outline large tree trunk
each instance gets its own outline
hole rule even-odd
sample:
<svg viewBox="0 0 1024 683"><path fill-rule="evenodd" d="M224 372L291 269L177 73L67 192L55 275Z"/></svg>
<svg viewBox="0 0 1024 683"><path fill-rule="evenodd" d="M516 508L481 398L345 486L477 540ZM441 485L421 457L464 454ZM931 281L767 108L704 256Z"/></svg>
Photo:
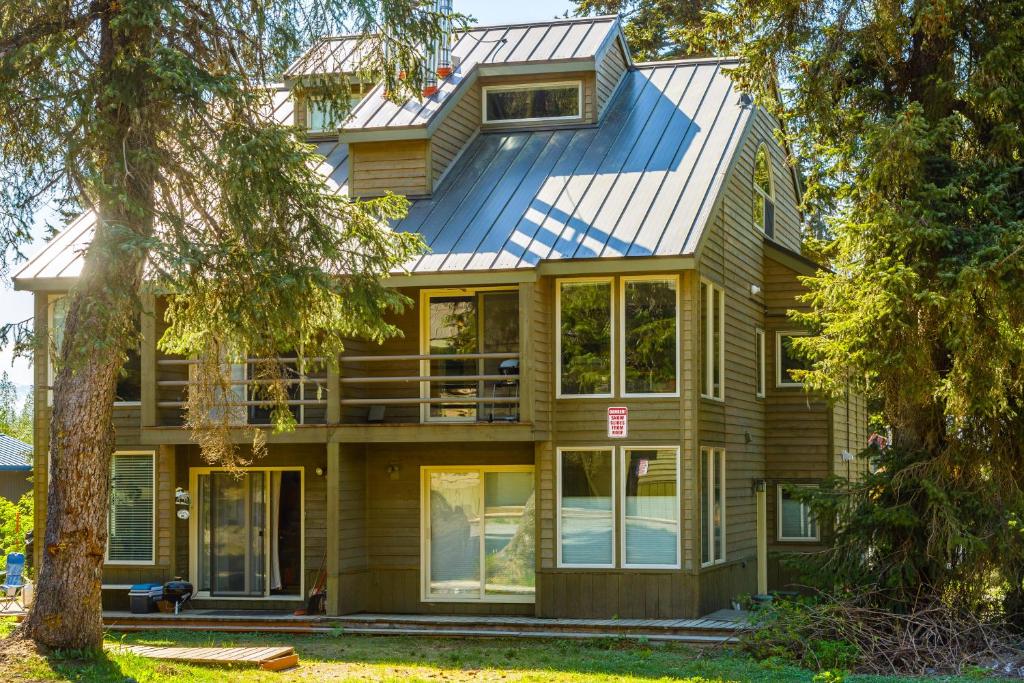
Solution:
<svg viewBox="0 0 1024 683"><path fill-rule="evenodd" d="M151 139L139 123L145 112L145 89L129 86L134 75L118 69L117 52L148 45L145 28L122 25L112 30L110 15L102 21L101 72L105 74L110 95L96 103L98 117L104 118L106 150L96 161L102 180L98 197L96 234L88 249L82 276L72 291L54 389L50 431L50 458L46 521L41 567L33 606L23 633L40 643L55 648L99 648L102 644L101 582L108 533L107 522L110 462L116 444L112 416L117 380L125 359L125 349L137 342L138 297L145 253L134 240L152 233L153 174L143 161Z"/></svg>

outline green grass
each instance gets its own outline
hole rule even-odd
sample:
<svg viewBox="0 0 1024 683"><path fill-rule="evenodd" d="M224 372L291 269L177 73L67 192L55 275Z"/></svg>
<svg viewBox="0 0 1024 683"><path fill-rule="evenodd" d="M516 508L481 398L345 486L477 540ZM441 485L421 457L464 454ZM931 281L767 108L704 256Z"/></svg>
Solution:
<svg viewBox="0 0 1024 683"><path fill-rule="evenodd" d="M61 653L44 658L26 658L0 667L0 680L15 680L113 682L187 681L191 682L250 681L515 681L570 683L620 681L681 681L688 683L727 681L812 681L813 673L778 662L758 662L730 650L697 649L681 645L617 640L570 641L566 640L474 639L357 636L341 633L307 636L280 634L219 634L170 630L164 631L108 635L107 645L128 644L195 646L293 645L300 656L300 667L281 673L159 662L112 651L99 655ZM846 680L861 683L893 683L910 679L851 676ZM14 628L12 621L0 621L0 636ZM934 680L973 682L980 678L948 678Z"/></svg>

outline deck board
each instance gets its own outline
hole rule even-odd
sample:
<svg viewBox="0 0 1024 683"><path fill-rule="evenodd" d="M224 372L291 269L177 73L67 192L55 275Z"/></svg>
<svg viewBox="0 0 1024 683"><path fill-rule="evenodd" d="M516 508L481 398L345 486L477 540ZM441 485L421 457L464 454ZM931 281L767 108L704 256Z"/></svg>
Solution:
<svg viewBox="0 0 1024 683"><path fill-rule="evenodd" d="M146 658L198 664L238 665L262 668L280 668L284 666L292 666L298 661L293 648L289 646L257 647L163 647L132 645L123 645L111 649L127 652Z"/></svg>

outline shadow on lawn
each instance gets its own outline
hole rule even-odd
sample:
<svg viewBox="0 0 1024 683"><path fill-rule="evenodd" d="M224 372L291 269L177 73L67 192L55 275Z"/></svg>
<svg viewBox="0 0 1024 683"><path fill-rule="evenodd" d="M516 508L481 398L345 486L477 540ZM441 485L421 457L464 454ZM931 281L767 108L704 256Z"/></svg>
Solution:
<svg viewBox="0 0 1024 683"><path fill-rule="evenodd" d="M120 664L112 660L105 651L54 651L43 656L50 668L64 680L87 681L100 683L115 682L122 683L131 677L123 670Z"/></svg>

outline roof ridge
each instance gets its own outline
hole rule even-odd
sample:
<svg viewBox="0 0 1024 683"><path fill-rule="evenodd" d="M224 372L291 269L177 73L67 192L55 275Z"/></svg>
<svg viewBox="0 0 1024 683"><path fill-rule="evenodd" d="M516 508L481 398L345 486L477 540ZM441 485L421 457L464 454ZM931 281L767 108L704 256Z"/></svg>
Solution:
<svg viewBox="0 0 1024 683"><path fill-rule="evenodd" d="M635 68L655 68L669 66L689 65L693 64L732 63L736 63L742 61L742 57L738 56L719 57L715 56L711 57L694 57L642 62L634 62Z"/></svg>
<svg viewBox="0 0 1024 683"><path fill-rule="evenodd" d="M503 28L509 29L530 26L549 26L563 24L570 24L590 22L595 23L612 20L617 21L619 17L617 14L602 15L581 17L565 17L548 20L507 23L505 24L475 25L467 27L464 31L458 31L455 33L467 33L479 30L491 30Z"/></svg>

